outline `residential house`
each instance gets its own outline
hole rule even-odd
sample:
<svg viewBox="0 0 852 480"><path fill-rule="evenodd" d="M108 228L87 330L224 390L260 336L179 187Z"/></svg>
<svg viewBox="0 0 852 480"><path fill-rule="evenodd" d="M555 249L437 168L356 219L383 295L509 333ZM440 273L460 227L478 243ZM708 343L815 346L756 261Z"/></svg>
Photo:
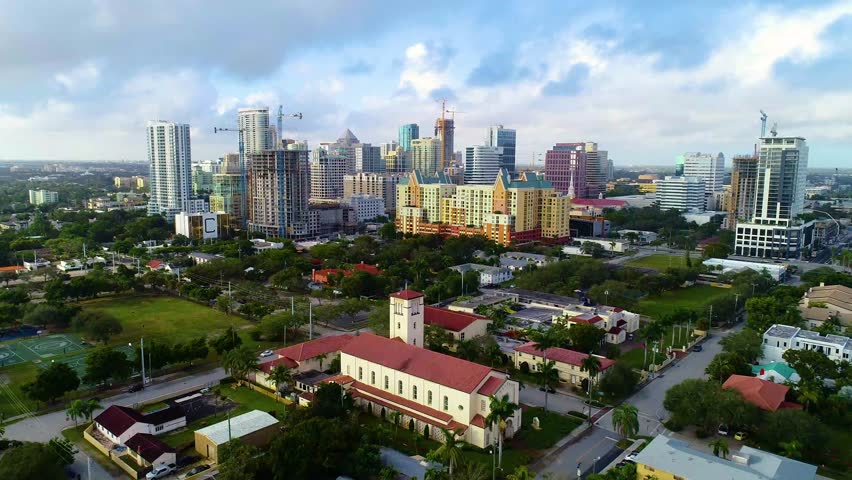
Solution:
<svg viewBox="0 0 852 480"><path fill-rule="evenodd" d="M221 255L215 254L211 254L200 252L193 252L188 255L196 264L203 264L211 261L220 259L225 258Z"/></svg>
<svg viewBox="0 0 852 480"><path fill-rule="evenodd" d="M509 268L503 267L497 267L486 265L469 263L450 267L451 269L463 274L471 271L475 271L479 273L479 281L480 285L498 285L513 278L512 272Z"/></svg>
<svg viewBox="0 0 852 480"><path fill-rule="evenodd" d="M354 336L347 334L322 337L273 351L273 356L265 358L259 365L260 371L253 373L252 381L268 388L275 389L275 385L268 380L268 374L275 366L282 365L288 367L296 373L304 373L312 371L320 372L329 367L332 360L338 358L342 347L351 340Z"/></svg>
<svg viewBox="0 0 852 480"><path fill-rule="evenodd" d="M186 426L186 417L182 407L174 406L146 414L142 414L131 408L116 405L112 405L94 418L94 427L115 444L123 444L132 437L139 433L158 435Z"/></svg>
<svg viewBox="0 0 852 480"><path fill-rule="evenodd" d="M841 285L828 285L820 284L820 286L812 287L804 294L799 306L802 317L808 324L809 329L818 327L831 317L836 317L842 328L852 327L852 288Z"/></svg>
<svg viewBox="0 0 852 480"><path fill-rule="evenodd" d="M165 263L159 260L150 260L150 261L146 263L146 266L149 270L154 271L159 271L164 269L166 265Z"/></svg>
<svg viewBox="0 0 852 480"><path fill-rule="evenodd" d="M784 352L790 349L814 350L824 354L833 361L849 361L852 356L852 340L848 337L837 335L823 335L813 331L804 330L798 327L777 324L770 327L763 335L763 351L764 359L771 361L782 361Z"/></svg>
<svg viewBox="0 0 852 480"><path fill-rule="evenodd" d="M507 268L512 271L518 271L527 269L531 267L541 267L553 261L553 259L545 255L522 252L506 252L501 254L499 260L501 267Z"/></svg>
<svg viewBox="0 0 852 480"><path fill-rule="evenodd" d="M539 349L535 342L529 342L515 348L513 360L516 368L522 369L525 363L530 371L540 371L542 365L545 361L545 355L548 362L553 361L558 372L560 381L575 386L581 385L583 381L589 379L589 373L582 370L582 362L589 357L589 354L557 347L548 348L546 352ZM615 361L599 355L593 355L600 363L600 371L595 377L595 381L616 363Z"/></svg>
<svg viewBox="0 0 852 480"><path fill-rule="evenodd" d="M732 375L723 383L722 388L726 390L736 390L741 394L744 400L755 405L763 410L773 412L780 409L795 408L801 408L801 405L784 401L790 388L785 385L754 377L739 375Z"/></svg>
<svg viewBox="0 0 852 480"><path fill-rule="evenodd" d="M487 330L488 326L492 321L488 318L480 315L430 306L424 306L424 324L436 326L441 328L451 333L456 342L472 339L476 337L487 335Z"/></svg>

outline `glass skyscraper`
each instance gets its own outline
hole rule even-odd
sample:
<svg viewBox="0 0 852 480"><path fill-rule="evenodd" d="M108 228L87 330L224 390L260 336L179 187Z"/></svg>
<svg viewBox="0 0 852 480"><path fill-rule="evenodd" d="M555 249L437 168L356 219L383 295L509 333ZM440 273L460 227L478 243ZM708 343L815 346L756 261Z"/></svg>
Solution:
<svg viewBox="0 0 852 480"><path fill-rule="evenodd" d="M486 145L494 147L502 147L502 152L500 164L500 168L505 168L511 173L515 173L516 157L516 129L505 129L502 124L489 127Z"/></svg>
<svg viewBox="0 0 852 480"><path fill-rule="evenodd" d="M416 124L407 124L399 127L398 134L398 143L400 147L402 147L405 152L411 152L411 141L419 138L419 126Z"/></svg>

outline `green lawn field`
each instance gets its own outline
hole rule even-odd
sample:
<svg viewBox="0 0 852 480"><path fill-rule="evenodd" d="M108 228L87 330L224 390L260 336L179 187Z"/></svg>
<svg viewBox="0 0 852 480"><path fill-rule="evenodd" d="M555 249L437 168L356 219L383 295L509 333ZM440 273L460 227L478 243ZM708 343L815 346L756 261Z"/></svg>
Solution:
<svg viewBox="0 0 852 480"><path fill-rule="evenodd" d="M625 266L655 269L660 271L664 271L671 267L686 267L685 257L682 255L654 254L648 256L632 259L624 263ZM692 258L693 262L699 261L697 258Z"/></svg>
<svg viewBox="0 0 852 480"><path fill-rule="evenodd" d="M658 319L678 308L686 308L695 310L701 313L708 303L721 297L732 294L730 289L713 287L708 285L695 285L690 287L664 292L660 294L643 298L631 310L654 319Z"/></svg>
<svg viewBox="0 0 852 480"><path fill-rule="evenodd" d="M217 310L175 297L163 297L144 296L140 297L118 297L101 299L80 303L83 308L101 310L113 315L122 323L123 332L110 340L110 344L125 344L129 342L138 342L141 337L170 343L185 342L202 336L212 337L233 325L238 329L249 324L247 320L235 315L227 315Z"/></svg>

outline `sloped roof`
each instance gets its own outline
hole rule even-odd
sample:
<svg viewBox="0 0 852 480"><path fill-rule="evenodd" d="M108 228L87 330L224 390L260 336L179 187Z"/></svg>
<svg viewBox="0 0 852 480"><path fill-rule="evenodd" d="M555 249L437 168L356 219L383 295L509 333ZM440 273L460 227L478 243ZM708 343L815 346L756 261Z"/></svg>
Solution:
<svg viewBox="0 0 852 480"><path fill-rule="evenodd" d="M507 379L503 377L494 375L488 378L485 382L480 388L477 393L484 396L490 396L497 392L501 386L505 383Z"/></svg>
<svg viewBox="0 0 852 480"><path fill-rule="evenodd" d="M789 389L787 386L764 380L754 377L739 375L731 375L723 384L723 389L731 389L739 391L745 400L755 405L764 410L771 411L775 411L779 409L784 400Z"/></svg>
<svg viewBox="0 0 852 480"><path fill-rule="evenodd" d="M347 128L342 134L341 137L337 139L337 143L348 145L354 145L360 143L359 139L351 132L351 130Z"/></svg>
<svg viewBox="0 0 852 480"><path fill-rule="evenodd" d="M323 337L276 350L275 353L283 357L286 357L297 362L301 362L323 354L326 354L338 351L354 337L348 334Z"/></svg>
<svg viewBox="0 0 852 480"><path fill-rule="evenodd" d="M407 344L403 342L394 340L368 333L354 337L341 351L346 354L433 382L467 393L473 392L492 371L489 367Z"/></svg>
<svg viewBox="0 0 852 480"><path fill-rule="evenodd" d="M94 418L94 421L102 426L111 433L116 436L120 436L122 434L135 424L139 422L144 422L144 416L132 408L115 405L112 405L105 410L100 414Z"/></svg>
<svg viewBox="0 0 852 480"><path fill-rule="evenodd" d="M425 296L422 293L411 290L406 289L395 293L390 294L391 297L398 298L405 300L409 300Z"/></svg>
<svg viewBox="0 0 852 480"><path fill-rule="evenodd" d="M269 373L274 367L281 365L285 366L289 368L295 368L299 365L293 359L283 356L267 362L265 362L260 364L259 367L261 371L265 373Z"/></svg>
<svg viewBox="0 0 852 480"><path fill-rule="evenodd" d="M566 349L558 347L547 348L547 360L550 360L576 366L581 366L584 359L588 358L589 355L581 352ZM540 350L535 342L529 342L515 348L519 352L543 357L545 353ZM616 362L607 358L595 355L600 362L602 371L607 370Z"/></svg>
<svg viewBox="0 0 852 480"><path fill-rule="evenodd" d="M374 275L378 275L383 272L375 266L373 265L363 263L365 262L361 262L353 265L353 269L370 274Z"/></svg>
<svg viewBox="0 0 852 480"><path fill-rule="evenodd" d="M174 453L176 450L158 439L154 436L146 433L138 433L125 442L125 445L131 450L137 453L148 462L152 463L165 453Z"/></svg>
<svg viewBox="0 0 852 480"><path fill-rule="evenodd" d="M435 325L450 331L459 332L463 330L478 320L489 321L489 318L479 315L456 311L430 306L424 306L424 323L427 325Z"/></svg>

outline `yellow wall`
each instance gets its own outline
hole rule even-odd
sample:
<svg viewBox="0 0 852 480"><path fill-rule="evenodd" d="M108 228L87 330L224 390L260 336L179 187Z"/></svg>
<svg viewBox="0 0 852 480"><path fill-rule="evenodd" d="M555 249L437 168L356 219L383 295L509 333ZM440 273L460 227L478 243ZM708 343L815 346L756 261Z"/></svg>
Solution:
<svg viewBox="0 0 852 480"><path fill-rule="evenodd" d="M637 480L644 480L650 478L655 478L658 480L686 480L682 478L661 470L653 468L643 464L637 463Z"/></svg>

